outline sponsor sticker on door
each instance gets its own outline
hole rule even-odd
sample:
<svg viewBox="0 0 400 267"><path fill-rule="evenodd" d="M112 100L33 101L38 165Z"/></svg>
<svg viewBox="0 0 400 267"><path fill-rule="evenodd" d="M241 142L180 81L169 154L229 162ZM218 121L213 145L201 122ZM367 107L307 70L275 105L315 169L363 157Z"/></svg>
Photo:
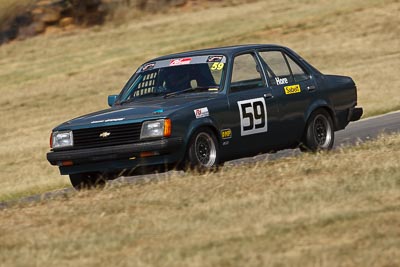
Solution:
<svg viewBox="0 0 400 267"><path fill-rule="evenodd" d="M301 91L300 85L298 84L296 85L286 86L284 87L285 93L286 95L300 93Z"/></svg>

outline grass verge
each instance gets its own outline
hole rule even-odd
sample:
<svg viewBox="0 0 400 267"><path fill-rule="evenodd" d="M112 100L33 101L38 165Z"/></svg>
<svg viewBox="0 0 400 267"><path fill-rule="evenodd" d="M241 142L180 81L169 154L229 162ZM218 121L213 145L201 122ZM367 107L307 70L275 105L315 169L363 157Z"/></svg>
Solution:
<svg viewBox="0 0 400 267"><path fill-rule="evenodd" d="M296 157L226 168L215 174L199 175L187 174L166 179L148 181L133 185L114 186L102 191L82 192L63 196L58 199L25 205L16 206L0 211L1 222L0 229L0 262L6 266L48 265L67 266L96 266L100 265L127 266L368 266L398 266L400 262L400 162L400 135L391 135L354 147L325 154L306 154Z"/></svg>

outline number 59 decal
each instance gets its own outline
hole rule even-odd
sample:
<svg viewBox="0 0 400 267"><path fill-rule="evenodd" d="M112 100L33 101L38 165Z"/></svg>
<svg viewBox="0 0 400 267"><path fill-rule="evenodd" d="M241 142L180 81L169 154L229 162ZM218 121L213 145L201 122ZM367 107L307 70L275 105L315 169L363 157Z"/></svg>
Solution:
<svg viewBox="0 0 400 267"><path fill-rule="evenodd" d="M239 107L241 126L241 136L250 135L258 133L267 132L268 129L267 124L267 111L265 102L265 98L257 98L253 99L239 101L237 102Z"/></svg>

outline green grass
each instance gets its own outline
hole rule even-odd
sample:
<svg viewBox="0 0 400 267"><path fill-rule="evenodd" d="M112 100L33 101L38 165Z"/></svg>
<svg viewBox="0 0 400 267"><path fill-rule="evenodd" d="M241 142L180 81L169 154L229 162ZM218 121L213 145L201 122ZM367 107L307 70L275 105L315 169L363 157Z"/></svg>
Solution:
<svg viewBox="0 0 400 267"><path fill-rule="evenodd" d="M145 181L130 185L111 185L103 191L72 193L51 200L14 206L0 212L1 219L0 230L0 262L6 266L83 266L288 266L398 266L400 262L400 229L398 223L400 219L400 162L400 135L382 136L378 141L368 142L356 147L342 149L331 153L309 154L272 161L265 160L254 164L227 167L214 174L197 175L189 173Z"/></svg>
<svg viewBox="0 0 400 267"><path fill-rule="evenodd" d="M12 199L18 196L43 191L43 188L58 188L70 185L68 178L59 176L57 168L49 166L45 156L48 149L49 136L52 128L64 121L86 113L106 108L107 95L118 93L128 78L142 62L153 57L184 50L244 43L277 43L290 46L324 73L342 74L352 76L358 85L359 104L365 108L365 117L396 109L400 106L399 81L397 74L400 65L399 24L400 3L395 0L357 0L347 1L343 0L316 2L307 0L291 1L286 0L277 5L269 1L262 1L238 6L216 7L189 12L170 12L166 14L144 15L138 20L129 20L121 24L110 23L103 27L77 30L66 33L43 35L23 41L17 41L0 47L0 111L3 119L0 125L0 200Z"/></svg>

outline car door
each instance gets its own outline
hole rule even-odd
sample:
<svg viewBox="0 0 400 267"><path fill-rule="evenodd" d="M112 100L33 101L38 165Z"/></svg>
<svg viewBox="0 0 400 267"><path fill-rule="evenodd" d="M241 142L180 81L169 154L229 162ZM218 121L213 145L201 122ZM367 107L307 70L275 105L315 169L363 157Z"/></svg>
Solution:
<svg viewBox="0 0 400 267"><path fill-rule="evenodd" d="M290 56L284 50L267 50L263 51L259 51L259 56L266 73L269 86L278 104L279 114L279 120L280 138L279 143L289 145L301 139L306 120L305 115L308 107L311 103L312 98L316 88L315 82L307 72Z"/></svg>
<svg viewBox="0 0 400 267"><path fill-rule="evenodd" d="M233 156L252 154L266 150L273 144L273 139L275 124L277 121L277 112L276 103L273 97L271 88L267 87L263 70L257 57L254 53L249 52L235 56L233 60L232 68L229 86L228 99L230 114L228 117L232 131L232 137L230 140L230 150Z"/></svg>

